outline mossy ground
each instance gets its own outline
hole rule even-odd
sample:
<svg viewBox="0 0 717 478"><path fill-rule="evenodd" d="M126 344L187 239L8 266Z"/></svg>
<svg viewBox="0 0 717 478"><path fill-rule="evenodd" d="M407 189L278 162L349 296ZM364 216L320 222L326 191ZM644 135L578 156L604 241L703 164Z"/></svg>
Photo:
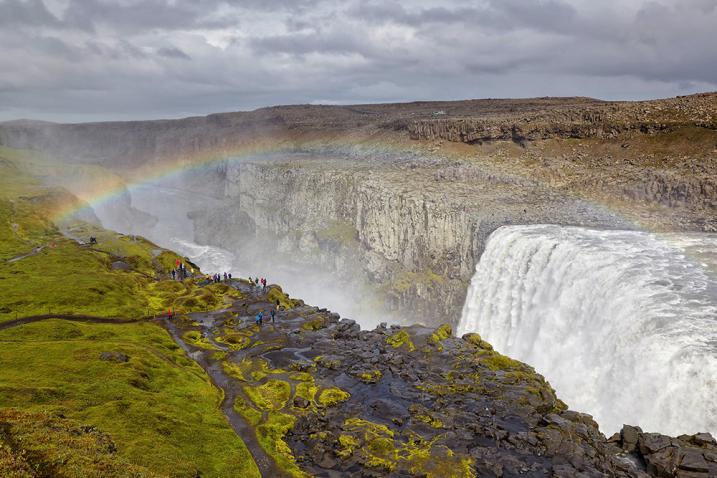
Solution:
<svg viewBox="0 0 717 478"><path fill-rule="evenodd" d="M70 478L102 478L106 477L127 478L157 478L161 476L145 468L131 463L116 454L115 444L110 437L95 428L70 420L57 417L47 413L22 411L15 409L0 409L0 472L4 478L31 478L60 476Z"/></svg>
<svg viewBox="0 0 717 478"><path fill-rule="evenodd" d="M0 407L12 407L24 411L62 415L110 434L126 471L136 465L163 476L258 476L258 470L243 442L235 434L218 407L222 396L198 365L189 360L163 329L155 323L91 324L49 320L0 331ZM178 282L162 280L179 256L140 238L129 237L72 219L55 224L59 212L82 203L66 191L45 185L38 174L51 175L54 167L32 153L0 148L0 323L22 316L56 313L137 319L171 309L178 313L214 309L237 295L223 284L202 287L195 281ZM130 357L126 363L99 360L100 354L107 351L124 353ZM24 466L4 447L0 466ZM65 466L56 476L94 476L92 472L68 471ZM97 246L82 245L76 239L87 240L91 234L99 239ZM107 468L102 477L128 476ZM112 269L112 262L123 261L129 270ZM26 462L34 466L45 466L43 460ZM66 466L76 459L68 450ZM98 176L103 173L80 168L85 173ZM0 468L0 475L8 477L8 468Z"/></svg>
<svg viewBox="0 0 717 478"><path fill-rule="evenodd" d="M312 373L272 368L265 359L245 358L238 362L224 361L222 365L228 374L244 383L242 388L245 398L241 396L237 398L234 407L256 430L259 443L264 450L287 475L295 477L309 476L298 466L292 451L284 439L285 435L294 425L297 418L310 413L318 413L320 408L334 407L346 401L351 395L337 387L320 388L315 382ZM306 401L302 407L296 405L297 397Z"/></svg>
<svg viewBox="0 0 717 478"><path fill-rule="evenodd" d="M95 426L110 434L117 445L119 455L128 461L167 476L193 476L199 470L203 476L257 476L258 472L244 444L234 433L217 407L222 396L209 382L202 370L182 352L161 327L151 323L113 325L73 323L57 319L0 331L0 406L55 413ZM100 354L106 351L121 352L130 357L126 363L99 360Z"/></svg>

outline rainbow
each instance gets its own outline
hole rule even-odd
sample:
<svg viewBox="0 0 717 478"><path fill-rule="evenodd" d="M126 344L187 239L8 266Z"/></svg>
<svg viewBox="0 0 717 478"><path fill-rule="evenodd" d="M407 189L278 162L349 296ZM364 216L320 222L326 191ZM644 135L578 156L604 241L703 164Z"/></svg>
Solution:
<svg viewBox="0 0 717 478"><path fill-rule="evenodd" d="M237 144L228 148L205 149L192 155L150 161L135 169L120 176L116 175L110 181L97 181L93 184L77 183L78 189L70 191L81 200L58 206L51 218L54 223L61 223L71 219L83 211L95 209L137 188L146 187L191 171L198 171L216 164L261 158L263 156L301 152L316 152L329 151L338 155L359 151L366 153L387 154L406 154L416 157L431 158L435 153L419 142L388 139L379 135L355 137L319 135L315 138L304 138L300 141L283 138L269 137ZM632 228L649 232L649 228L641 224L633 217L628 216L618 208L606 203L592 201L593 205L616 215L625 223L632 224ZM461 154L461 150L448 152L448 156ZM106 170L110 173L115 174L113 170Z"/></svg>
<svg viewBox="0 0 717 478"><path fill-rule="evenodd" d="M367 152L405 154L415 155L421 152L413 142L405 143L394 141L388 141L379 136L354 138L336 137L305 138L300 142L293 141L275 137L249 143L244 143L228 148L203 150L193 155L185 155L181 157L162 159L146 163L134 170L121 176L116 176L110 180L98 181L92 184L78 183L78 188L70 191L81 200L60 205L51 217L52 222L61 223L86 210L92 210L109 202L134 189L154 184L190 171L197 171L215 164L253 159L277 154L328 150L337 154L360 150ZM108 173L116 173L109 169Z"/></svg>
<svg viewBox="0 0 717 478"><path fill-rule="evenodd" d="M67 221L84 211L92 210L105 204L137 188L157 183L189 171L197 171L215 164L230 161L239 161L271 154L287 153L292 150L281 145L253 145L241 147L231 151L204 151L193 156L165 160L161 160L143 165L120 179L116 177L90 184L84 184L82 189L71 192L81 200L60 205L51 218L52 222L59 223Z"/></svg>

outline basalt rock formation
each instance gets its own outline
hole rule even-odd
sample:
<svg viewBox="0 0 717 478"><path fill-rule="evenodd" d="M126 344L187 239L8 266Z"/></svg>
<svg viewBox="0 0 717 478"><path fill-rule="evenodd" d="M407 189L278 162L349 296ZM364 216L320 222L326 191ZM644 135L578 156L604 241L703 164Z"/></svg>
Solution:
<svg viewBox="0 0 717 478"><path fill-rule="evenodd" d="M544 476L569 477L711 477L717 466L717 445L709 433L671 438L626 426L620 435L606 439L591 416L570 410L541 376L528 366L497 353L475 333L456 338L447 324L436 328L381 325L373 330L363 330L355 323L329 311L288 299L276 285L265 291L242 282L234 282L243 295L231 308L207 314L192 314L186 319L165 323L171 332L224 390L237 427L247 426L255 431L258 444L253 454L271 462L271 476L474 477ZM285 305L273 321L268 318L276 300ZM256 325L254 315L264 311L263 325Z"/></svg>

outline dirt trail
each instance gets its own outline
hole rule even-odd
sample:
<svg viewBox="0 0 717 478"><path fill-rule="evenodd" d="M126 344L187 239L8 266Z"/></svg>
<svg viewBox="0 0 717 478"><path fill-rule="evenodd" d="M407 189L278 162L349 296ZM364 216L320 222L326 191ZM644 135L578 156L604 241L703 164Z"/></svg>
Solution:
<svg viewBox="0 0 717 478"><path fill-rule="evenodd" d="M209 360L208 354L198 351L192 350L181 337L181 333L173 322L164 317L161 322L172 337L182 348L188 356L194 360L209 376L213 384L222 390L224 394L220 407L237 435L243 440L253 457L262 476L269 477L281 477L285 475L277 466L273 459L269 457L259 443L255 430L234 408L234 404L238 395L246 399L236 382L227 375L219 362L213 362ZM194 313L193 318L209 318L210 313L200 314ZM230 350L211 339L212 344L226 351Z"/></svg>
<svg viewBox="0 0 717 478"><path fill-rule="evenodd" d="M40 315L22 317L4 322L0 323L0 331L18 326L41 321L51 319L57 319L87 323L108 324L119 324L136 323L142 321L154 320L156 317L145 317L137 319L129 319L111 318L87 315L63 314L44 314Z"/></svg>
<svg viewBox="0 0 717 478"><path fill-rule="evenodd" d="M44 245L33 248L31 252L22 254L6 260L7 263L11 263L16 262L29 257L39 254L46 246Z"/></svg>

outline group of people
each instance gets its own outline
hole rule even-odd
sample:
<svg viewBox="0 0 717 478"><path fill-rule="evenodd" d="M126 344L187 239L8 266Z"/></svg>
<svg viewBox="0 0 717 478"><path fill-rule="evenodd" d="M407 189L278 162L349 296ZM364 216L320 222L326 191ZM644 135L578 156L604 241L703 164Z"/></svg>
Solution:
<svg viewBox="0 0 717 478"><path fill-rule="evenodd" d="M232 277L231 273L224 272L223 274L218 273L214 274L210 277L209 276L210 282L216 283L220 283L222 281L227 282L231 281Z"/></svg>
<svg viewBox="0 0 717 478"><path fill-rule="evenodd" d="M275 305L270 311L271 324L275 324L276 314L280 309L281 305L279 300L277 300ZM260 311L255 318L255 324L259 326L263 325L264 312Z"/></svg>
<svg viewBox="0 0 717 478"><path fill-rule="evenodd" d="M249 281L252 286L257 288L261 285L263 291L266 291L267 285L267 279L265 278L258 278L260 277L252 278L250 275L249 280Z"/></svg>
<svg viewBox="0 0 717 478"><path fill-rule="evenodd" d="M193 268L190 267L188 270L185 264L178 259L175 262L175 269L171 269L171 275L173 280L183 280L190 277L194 272Z"/></svg>

